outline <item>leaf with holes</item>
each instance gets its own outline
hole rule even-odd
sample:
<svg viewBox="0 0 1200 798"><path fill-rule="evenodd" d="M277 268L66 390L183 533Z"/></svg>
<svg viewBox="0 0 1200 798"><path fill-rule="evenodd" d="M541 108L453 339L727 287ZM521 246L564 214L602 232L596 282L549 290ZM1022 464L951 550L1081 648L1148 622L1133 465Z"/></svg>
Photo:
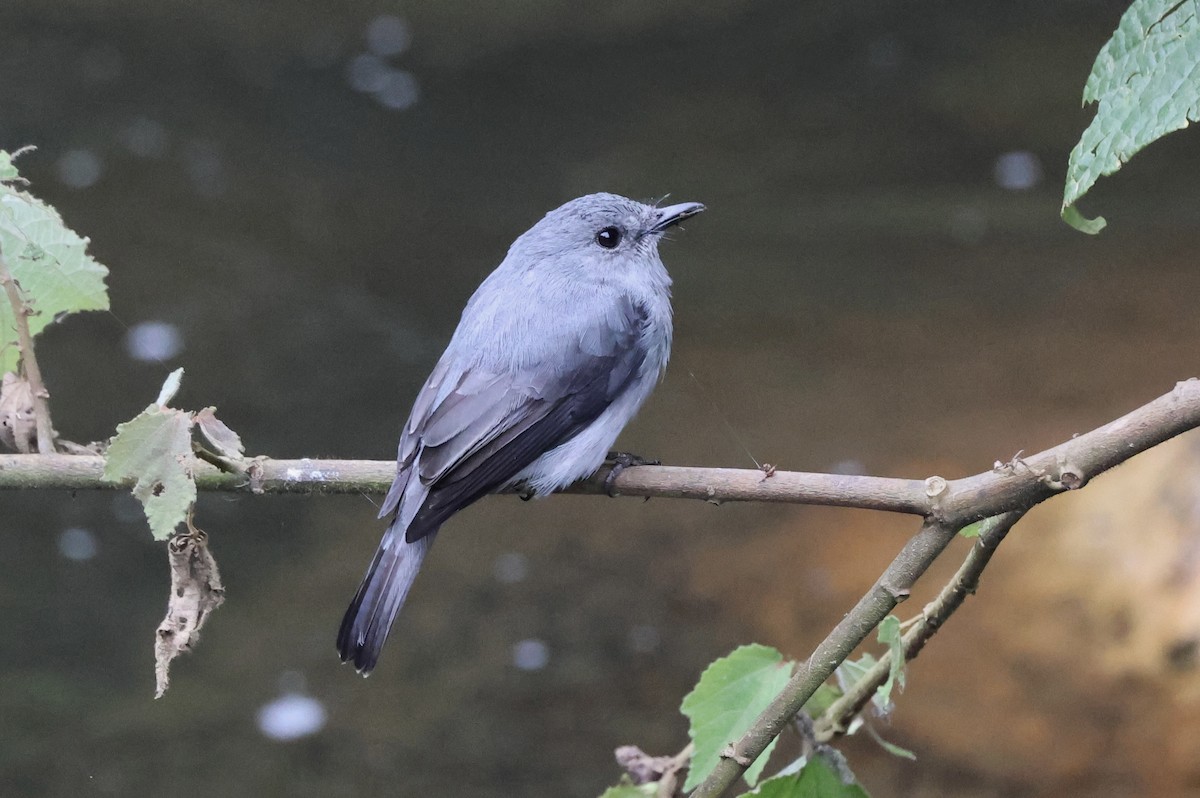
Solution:
<svg viewBox="0 0 1200 798"><path fill-rule="evenodd" d="M130 421L120 425L108 449L104 478L112 482L134 481L133 494L141 501L154 538L161 540L170 537L176 526L184 520L188 509L196 498L196 488L193 477L194 460L191 445L192 416L188 413L151 404L147 409Z"/></svg>
<svg viewBox="0 0 1200 798"><path fill-rule="evenodd" d="M1089 221L1074 206L1102 175L1114 174L1140 150L1162 136L1200 120L1200 18L1196 3L1176 0L1136 0L1122 17L1117 29L1098 55L1084 89L1083 104L1097 103L1097 114L1070 155L1061 213L1063 220L1085 233L1097 234L1106 224L1102 216Z"/></svg>
<svg viewBox="0 0 1200 798"><path fill-rule="evenodd" d="M726 745L740 738L785 686L790 676L794 663L785 660L776 649L760 645L747 645L712 663L703 673L695 689L684 698L681 709L690 721L690 732L695 748L684 792L690 791L706 778L717 764ZM747 768L744 778L753 787L775 744L773 740L760 757Z"/></svg>
<svg viewBox="0 0 1200 798"><path fill-rule="evenodd" d="M86 253L87 241L68 228L54 209L16 186L18 176L10 154L0 152L0 250L31 314L28 319L30 331L34 335L65 314L78 311L108 309L109 303L104 280L108 270ZM0 302L0 373L16 370L18 351L13 310L9 302Z"/></svg>

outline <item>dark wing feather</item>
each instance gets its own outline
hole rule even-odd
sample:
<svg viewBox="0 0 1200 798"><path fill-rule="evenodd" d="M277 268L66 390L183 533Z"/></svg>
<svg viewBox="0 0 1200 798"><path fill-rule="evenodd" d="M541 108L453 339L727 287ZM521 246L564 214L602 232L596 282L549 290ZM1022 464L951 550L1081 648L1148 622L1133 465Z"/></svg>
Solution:
<svg viewBox="0 0 1200 798"><path fill-rule="evenodd" d="M443 356L418 396L398 447L398 472L380 515L395 515L358 590L345 615L337 639L342 661L351 661L364 675L374 667L389 631L440 525L453 513L510 480L542 454L572 438L593 421L632 383L646 357L640 341L646 317L642 309L627 301L613 309L607 324L590 329L557 362L514 374L496 375L479 368L461 368L455 358ZM415 513L399 506L405 494L424 497Z"/></svg>
<svg viewBox="0 0 1200 798"><path fill-rule="evenodd" d="M589 358L586 371L576 373L583 383L554 400L545 399L527 400L524 417L519 422L506 427L467 457L463 458L431 485L430 492L407 531L407 539L412 542L438 527L455 512L504 484L544 453L567 441L596 419L629 384L644 359L644 353L636 348L623 357Z"/></svg>
<svg viewBox="0 0 1200 798"><path fill-rule="evenodd" d="M506 483L544 453L569 440L599 416L633 381L646 357L640 338L645 320L644 310L626 302L604 335L607 351L601 354L593 341L564 355L571 368L555 372L548 368L501 377L475 374L468 386L464 380L430 411L423 423L410 426L420 438L419 455L412 464L419 469L418 477L429 487L428 495L407 530L406 539L412 542L437 529L450 515Z"/></svg>

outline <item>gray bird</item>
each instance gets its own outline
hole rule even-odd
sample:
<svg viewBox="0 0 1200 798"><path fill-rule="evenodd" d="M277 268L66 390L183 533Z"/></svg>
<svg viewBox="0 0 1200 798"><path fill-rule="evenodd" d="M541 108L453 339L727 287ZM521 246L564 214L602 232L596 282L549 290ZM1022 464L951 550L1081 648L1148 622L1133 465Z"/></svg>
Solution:
<svg viewBox="0 0 1200 798"><path fill-rule="evenodd" d="M456 512L496 489L517 486L531 495L546 495L598 470L618 435L646 400L667 365L672 336L669 276L658 254L658 242L670 227L705 210L698 202L655 207L612 194L592 194L569 202L548 214L513 243L502 263L487 277L468 302L451 341L417 397L399 440L397 475L378 515L394 516L341 624L337 644L341 658L365 675L374 668L394 620L441 525Z"/></svg>

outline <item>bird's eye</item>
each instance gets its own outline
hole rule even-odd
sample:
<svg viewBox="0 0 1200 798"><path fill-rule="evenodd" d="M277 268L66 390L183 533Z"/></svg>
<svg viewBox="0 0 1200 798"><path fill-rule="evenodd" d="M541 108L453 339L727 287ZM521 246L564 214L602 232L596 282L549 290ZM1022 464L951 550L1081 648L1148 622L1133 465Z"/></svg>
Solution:
<svg viewBox="0 0 1200 798"><path fill-rule="evenodd" d="M621 233L620 229L614 226L609 226L600 230L596 236L596 242L601 246L607 249L613 249L620 243L621 237Z"/></svg>

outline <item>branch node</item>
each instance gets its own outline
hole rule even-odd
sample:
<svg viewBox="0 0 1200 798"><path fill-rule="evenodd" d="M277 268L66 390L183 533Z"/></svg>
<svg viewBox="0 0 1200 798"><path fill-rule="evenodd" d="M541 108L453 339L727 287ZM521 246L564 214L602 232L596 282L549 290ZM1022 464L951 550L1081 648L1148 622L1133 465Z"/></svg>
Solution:
<svg viewBox="0 0 1200 798"><path fill-rule="evenodd" d="M949 484L946 479L940 476L935 475L927 478L924 483L925 487L925 495L936 503L936 501L944 496L948 492Z"/></svg>
<svg viewBox="0 0 1200 798"><path fill-rule="evenodd" d="M264 480L265 482L265 471L263 464L264 457L260 456L251 460L245 468L244 473L248 480L250 492L259 496L265 493Z"/></svg>
<svg viewBox="0 0 1200 798"><path fill-rule="evenodd" d="M992 473L1006 473L1015 474L1018 468L1022 468L1031 473L1033 470L1022 456L1024 452L1023 448L1011 457L1007 462L1003 462L996 460L993 465Z"/></svg>
<svg viewBox="0 0 1200 798"><path fill-rule="evenodd" d="M747 768L752 764L753 760L749 757L743 754L739 754L736 750L733 744L728 744L720 753L721 759L728 759L733 761L742 767Z"/></svg>
<svg viewBox="0 0 1200 798"><path fill-rule="evenodd" d="M1056 473L1045 474L1042 478L1044 483L1055 490L1076 490L1083 487L1087 483L1088 479L1082 468L1070 463L1064 463L1059 466Z"/></svg>

